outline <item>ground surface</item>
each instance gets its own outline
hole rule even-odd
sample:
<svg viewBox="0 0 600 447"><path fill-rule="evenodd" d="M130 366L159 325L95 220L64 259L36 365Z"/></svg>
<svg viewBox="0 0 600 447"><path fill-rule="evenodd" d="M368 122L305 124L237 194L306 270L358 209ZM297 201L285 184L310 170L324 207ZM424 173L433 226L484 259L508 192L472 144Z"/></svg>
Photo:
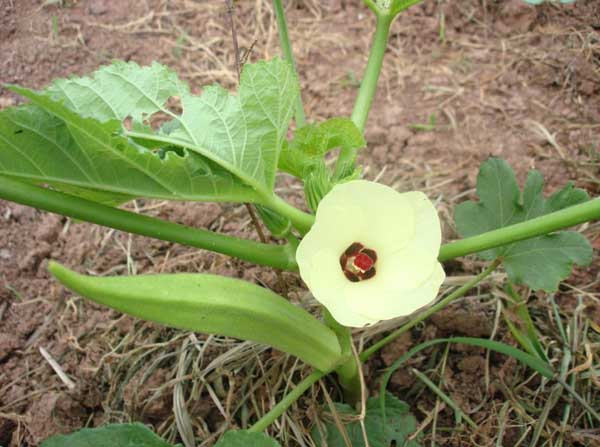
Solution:
<svg viewBox="0 0 600 447"><path fill-rule="evenodd" d="M291 359L247 343L174 331L126 317L71 296L50 279L45 267L51 258L83 271L106 274L188 271L216 272L279 288L276 273L221 256L71 221L0 200L0 446L35 446L48 435L108 422L138 420L150 424L167 439L190 442L193 437L208 445L230 426L246 426L271 407L279 395L307 371ZM429 1L412 9L395 23L381 82L366 134L369 144L362 157L366 176L404 190L419 188L438 201L447 240L454 238L451 220L453 205L472 193L478 164L491 154L505 158L516 168L520 181L533 166L545 174L549 192L571 179L597 196L600 128L600 3L595 0L578 0L576 6L531 8L518 1ZM218 81L231 88L235 85L234 59L224 2L213 1L3 0L0 7L0 82L40 88L54 78L89 72L115 58L147 63L155 59L174 68L195 87ZM512 360L459 346L415 358L408 365L427 373L481 428L456 428L453 413L406 368L394 374L390 390L408 401L422 425L424 445L529 445L541 418L540 444L599 445L600 436L576 405L566 423L560 425L568 401L561 398L548 414L541 413L549 393ZM289 23L297 57L307 115L314 120L349 114L366 57L373 20L358 0L296 0L288 2ZM513 343L500 314L501 274L487 285L397 341L366 366L368 387L377 390L379 371L417 342L449 334L491 337ZM585 341L592 351L599 347L581 330L600 323L598 259L591 268L577 270L555 297L563 316L575 329L573 366L585 362ZM233 205L136 203L138 209L173 221L256 238L245 208ZM242 48L252 48L251 60L278 55L278 39L269 0L239 0L235 20ZM336 390L327 382L306 395L272 431L286 445L311 445L307 434L315 422L328 419L320 407L325 389L337 400ZM559 346L546 295L530 296L530 308L548 346ZM448 274L467 275L478 272L482 265L472 258L446 265ZM283 275L287 294L297 299L305 294L295 275ZM47 352L74 383L69 389L40 351ZM21 99L0 88L0 108L16 105ZM597 223L584 229L596 248L600 248ZM297 197L297 189L284 178L280 193ZM587 397L598 404L598 388L592 386ZM356 335L367 344L374 336L373 331ZM434 119L432 129L418 128Z"/></svg>

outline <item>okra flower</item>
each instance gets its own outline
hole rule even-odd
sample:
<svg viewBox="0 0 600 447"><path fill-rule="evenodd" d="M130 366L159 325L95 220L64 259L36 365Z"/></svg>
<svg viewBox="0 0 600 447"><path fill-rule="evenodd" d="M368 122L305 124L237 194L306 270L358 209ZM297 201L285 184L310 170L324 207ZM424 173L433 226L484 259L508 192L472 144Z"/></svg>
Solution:
<svg viewBox="0 0 600 447"><path fill-rule="evenodd" d="M434 300L445 277L444 271L437 259L441 242L440 222L435 208L423 192L412 192L400 193L382 184L361 180L357 180L337 185L323 198L318 207L314 225L300 243L297 252L297 260L301 276L316 299L325 306L338 322L347 326L360 327L380 321L410 314Z"/></svg>

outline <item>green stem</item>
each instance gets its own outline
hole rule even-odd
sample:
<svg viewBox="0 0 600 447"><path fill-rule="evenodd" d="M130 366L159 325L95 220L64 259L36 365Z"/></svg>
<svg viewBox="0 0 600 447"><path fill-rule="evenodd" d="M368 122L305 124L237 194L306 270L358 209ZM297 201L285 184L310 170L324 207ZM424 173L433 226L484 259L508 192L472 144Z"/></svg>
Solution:
<svg viewBox="0 0 600 447"><path fill-rule="evenodd" d="M280 43L284 57L291 65L297 76L297 70L287 26L284 9L282 4L282 0L273 0L276 18L277 20ZM296 101L295 112L296 127L302 127L305 123L305 116L301 94L298 94Z"/></svg>
<svg viewBox="0 0 600 447"><path fill-rule="evenodd" d="M440 250L438 260L442 262L459 257L493 248L522 240L540 236L589 221L600 219L600 199L594 199L587 202L573 206L520 223L443 245Z"/></svg>
<svg viewBox="0 0 600 447"><path fill-rule="evenodd" d="M306 213L291 205L277 195L273 194L272 196L266 198L262 203L265 206L288 218L297 229L303 234L307 233L314 223L315 218L313 215Z"/></svg>
<svg viewBox="0 0 600 447"><path fill-rule="evenodd" d="M52 190L31 185L0 176L0 198L78 219L133 233L213 251L236 257L251 262L287 270L297 270L295 259L295 250L289 245L270 245L214 233L210 231L188 227L108 206Z"/></svg>
<svg viewBox="0 0 600 447"><path fill-rule="evenodd" d="M358 94L356 98L354 107L351 118L354 123L361 132L364 132L367 119L376 90L379 77L381 70L386 49L391 25L393 18L385 14L377 14L376 29L373 38L367 65L365 69ZM347 166L353 163L358 149L353 147L346 147L341 150L336 166L336 174L343 172Z"/></svg>
<svg viewBox="0 0 600 447"><path fill-rule="evenodd" d="M442 309L455 300L463 296L471 289L492 273L501 263L501 259L495 259L484 271L437 303L416 316L407 323L374 344L360 354L360 360L364 362L380 349L394 340L399 336L420 323L436 312Z"/></svg>
<svg viewBox="0 0 600 447"><path fill-rule="evenodd" d="M304 379L289 393L266 414L247 431L252 432L262 432L289 408L293 403L301 397L304 392L320 379L326 375L326 372L315 371Z"/></svg>
<svg viewBox="0 0 600 447"><path fill-rule="evenodd" d="M342 350L342 355L347 359L339 365L335 370L336 374L338 375L339 383L343 390L344 401L354 407L360 401L362 393L359 366L353 354L352 343L352 332L350 328L342 325L336 321L326 307L322 306L322 313L325 324L336 334Z"/></svg>
<svg viewBox="0 0 600 447"><path fill-rule="evenodd" d="M357 96L352 114L352 120L361 131L364 131L366 122L377 87L377 85L383 62L388 40L390 28L393 20L392 16L385 14L381 14L377 16L376 29L373 38L367 65L362 78L359 92Z"/></svg>

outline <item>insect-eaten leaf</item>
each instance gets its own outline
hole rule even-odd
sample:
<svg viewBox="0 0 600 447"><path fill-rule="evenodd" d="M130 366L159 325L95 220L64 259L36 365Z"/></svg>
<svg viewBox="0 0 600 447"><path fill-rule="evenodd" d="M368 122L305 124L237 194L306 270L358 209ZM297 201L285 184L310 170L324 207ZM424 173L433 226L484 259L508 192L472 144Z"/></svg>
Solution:
<svg viewBox="0 0 600 447"><path fill-rule="evenodd" d="M364 421L364 426L370 447L387 447L391 446L420 447L419 439L408 440L409 436L417 429L417 421L410 411L409 406L389 393L386 397L385 417L384 421L379 398L375 397L368 399L366 407L366 415ZM341 421L348 417L352 417L354 421L344 424L345 434L349 440L349 444L345 440L336 423L332 421L325 424L325 433L322 433L318 426L313 427L312 435L318 447L345 447L349 445L355 447L365 447L364 434L360 423L357 419L358 415L350 405L335 403L335 409Z"/></svg>
<svg viewBox="0 0 600 447"><path fill-rule="evenodd" d="M138 423L132 424L113 424L102 427L90 429L86 428L67 435L55 435L41 443L41 447L151 447L182 447L181 444L173 445L163 440L142 424Z"/></svg>
<svg viewBox="0 0 600 447"><path fill-rule="evenodd" d="M570 183L546 199L543 195L543 177L538 171L533 170L529 172L522 194L519 189L514 172L506 162L498 158L491 158L481 165L477 181L478 202L466 201L457 206L455 212L455 220L458 233L463 237L468 237L522 222L587 201L589 197L585 191L574 187ZM486 260L491 260L501 256L510 279L517 284L524 284L535 290L556 291L559 283L571 273L573 264L586 265L592 261L592 247L583 235L572 231L562 231L479 252L479 256Z"/></svg>
<svg viewBox="0 0 600 447"><path fill-rule="evenodd" d="M256 433L245 430L233 430L231 431L227 431L219 440L215 445L215 447L281 447L281 445L276 441L263 433Z"/></svg>
<svg viewBox="0 0 600 447"><path fill-rule="evenodd" d="M106 203L118 203L131 198L146 197L180 200L260 202L259 198L271 195L280 151L285 139L299 87L293 71L287 62L276 59L245 65L237 96L216 85L204 88L201 96L192 95L188 86L166 67L156 63L145 68L134 63L116 62L97 71L90 77L58 79L47 90L35 91L14 86L8 87L31 100L32 104L0 111L0 174L39 184L48 184L63 191ZM163 125L156 131L152 125L161 121Z"/></svg>

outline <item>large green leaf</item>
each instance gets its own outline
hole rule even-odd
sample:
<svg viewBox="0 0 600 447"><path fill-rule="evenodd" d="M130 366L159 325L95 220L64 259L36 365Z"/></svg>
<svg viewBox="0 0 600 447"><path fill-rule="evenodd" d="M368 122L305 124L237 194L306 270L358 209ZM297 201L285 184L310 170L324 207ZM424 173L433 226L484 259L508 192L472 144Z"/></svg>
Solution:
<svg viewBox="0 0 600 447"><path fill-rule="evenodd" d="M463 237L473 236L489 231L525 221L587 201L588 193L569 184L545 200L543 194L543 177L537 170L530 171L522 194L520 193L514 172L506 162L497 158L492 158L481 165L480 171L477 181L477 192L480 202L466 201L457 206L455 212L455 219L458 232ZM573 264L586 265L592 261L592 249L585 237L576 232L559 232L526 240L478 253L483 259L490 260L501 256L510 279L517 283L526 284L534 289L553 291L557 289L558 283L570 274Z"/></svg>
<svg viewBox="0 0 600 447"><path fill-rule="evenodd" d="M169 151L163 156L138 145L119 134L121 123L115 120L101 122L80 116L49 96L14 86L14 90L28 97L37 104L0 111L0 174L39 184L46 183L62 190L102 202L137 197L151 197L181 200L219 200L223 201L250 200L255 194L224 169L194 153Z"/></svg>
<svg viewBox="0 0 600 447"><path fill-rule="evenodd" d="M277 60L245 65L238 95L233 95L217 85L206 87L200 96L192 95L187 85L168 69L156 63L148 67L140 67L134 63L116 62L95 72L91 77L60 79L41 93L17 87L11 88L36 104L0 112L0 173L36 183L48 183L60 189L101 201L118 201L128 197L155 197L184 200L244 201L255 202L271 193L280 151L291 117L298 86L294 73L287 63ZM158 113L167 120L158 132L152 129L148 122ZM169 98L178 98L183 108L181 116L169 109Z"/></svg>
<svg viewBox="0 0 600 447"><path fill-rule="evenodd" d="M238 95L233 95L218 85L206 86L200 96L190 94L189 87L167 68L157 63L147 67L140 67L134 63L116 62L95 72L91 77L65 79L57 81L46 91L80 115L100 120L132 118L134 127L142 133L150 133L149 139L156 137L146 123L154 113L161 112L171 121L165 128L170 130L162 135L177 145L187 147L224 167L252 185L269 190L273 187L280 150L285 138L299 90L298 82L289 64L279 59L245 65L242 73ZM184 113L179 115L170 110L167 103L170 97L178 97Z"/></svg>
<svg viewBox="0 0 600 447"><path fill-rule="evenodd" d="M385 418L378 398L371 398L367 400L366 414L364 425L370 447L388 447L392 445L410 447L419 447L420 443L416 440L406 442L408 437L416 430L417 422L407 404L388 394L385 401ZM364 436L360 422L356 419L358 415L350 405L335 403L335 409L342 420L346 416L354 417L354 421L344 425L345 430L352 447L365 447ZM326 441L325 443L319 430L316 426L312 433L316 444L320 447L347 447L347 442L334 421L326 424Z"/></svg>
<svg viewBox="0 0 600 447"><path fill-rule="evenodd" d="M177 74L164 66L155 62L149 66L141 67L133 62L114 61L111 65L101 68L88 77L73 77L55 80L51 86L45 90L54 99L58 100L73 111L84 117L94 118L102 122L114 119L121 121L129 117L135 122L141 124L154 114L158 112L163 112L168 116L175 116L166 106L169 99L176 96L189 95L189 89L187 85L178 79Z"/></svg>
<svg viewBox="0 0 600 447"><path fill-rule="evenodd" d="M233 431L227 431L219 440L215 445L215 447L280 447L280 444L272 438L269 437L263 433L255 433L244 430L237 430Z"/></svg>
<svg viewBox="0 0 600 447"><path fill-rule="evenodd" d="M188 95L183 89L180 93L183 114L174 117L168 131L155 136L147 130L128 133L133 137L164 142L189 149L218 164L233 174L244 183L254 188L262 194L270 194L274 185L276 170L281 149L287 133L299 87L294 73L289 64L278 59L267 62L244 65L237 97L218 85L206 87L200 96Z"/></svg>
<svg viewBox="0 0 600 447"><path fill-rule="evenodd" d="M55 435L41 443L41 447L176 447L181 445L174 446L164 441L145 426L136 422L135 424L113 424L102 427L90 429L83 429L71 434L65 435Z"/></svg>
<svg viewBox="0 0 600 447"><path fill-rule="evenodd" d="M143 275L124 277L92 277L78 274L52 261L48 269L63 285L96 302L142 319L153 321L177 328L217 334L264 343L296 356L320 370L329 371L341 360L341 349L335 333L303 309L265 288L239 280L216 275L199 274Z"/></svg>

